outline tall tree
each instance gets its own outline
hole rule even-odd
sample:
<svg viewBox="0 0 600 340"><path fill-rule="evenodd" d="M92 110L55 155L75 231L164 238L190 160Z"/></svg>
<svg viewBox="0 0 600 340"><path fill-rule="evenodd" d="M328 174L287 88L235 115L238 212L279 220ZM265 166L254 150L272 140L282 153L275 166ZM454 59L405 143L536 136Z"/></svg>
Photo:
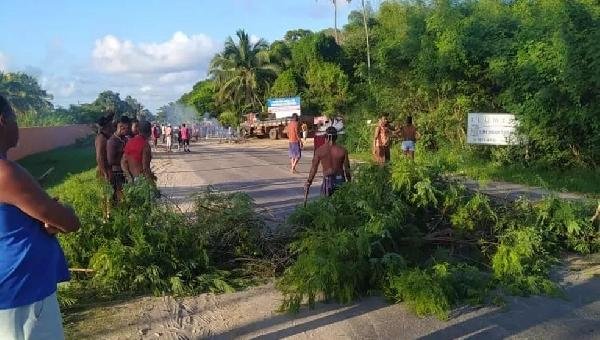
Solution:
<svg viewBox="0 0 600 340"><path fill-rule="evenodd" d="M340 44L338 33L337 23L337 19L338 3L341 0L331 0L332 3L334 8L334 35L336 43ZM352 1L350 0L344 0L348 3L350 3Z"/></svg>
<svg viewBox="0 0 600 340"><path fill-rule="evenodd" d="M264 110L263 97L269 86L276 76L279 68L270 61L268 53L268 45L264 38L252 43L248 35L244 30L238 30L236 34L238 39L237 44L231 36L226 40L223 51L215 56L211 62L210 73L214 80L217 88L217 99L222 103L229 103L237 113L246 110L254 110L259 109Z"/></svg>
<svg viewBox="0 0 600 340"><path fill-rule="evenodd" d="M23 113L32 111L38 114L53 110L53 106L50 100L52 99L52 95L43 90L35 78L25 73L4 73L0 72L0 91L12 104L18 113Z"/></svg>

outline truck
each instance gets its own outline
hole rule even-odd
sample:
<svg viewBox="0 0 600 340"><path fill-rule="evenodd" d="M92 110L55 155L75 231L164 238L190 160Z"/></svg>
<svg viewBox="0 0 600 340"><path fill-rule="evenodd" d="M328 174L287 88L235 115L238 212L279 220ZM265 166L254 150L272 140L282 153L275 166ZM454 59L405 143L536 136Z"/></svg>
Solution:
<svg viewBox="0 0 600 340"><path fill-rule="evenodd" d="M263 137L268 136L273 140L287 137L287 126L294 112L299 115L299 125L306 123L311 131L314 124L314 120L312 116L306 116L301 114L301 100L299 96L294 97L278 98L269 98L267 101L267 113L250 113L246 115L246 122L242 124L247 136L252 136Z"/></svg>
<svg viewBox="0 0 600 340"><path fill-rule="evenodd" d="M251 113L245 114L246 120L242 125L242 126L245 131L247 136L255 136L260 138L267 137L274 140L282 138L287 138L287 124L291 121L291 117L276 118L275 114L263 113L265 114ZM309 131L313 131L314 121L314 117L305 115L298 116L300 126L305 122L308 126ZM261 120L261 116L266 118Z"/></svg>

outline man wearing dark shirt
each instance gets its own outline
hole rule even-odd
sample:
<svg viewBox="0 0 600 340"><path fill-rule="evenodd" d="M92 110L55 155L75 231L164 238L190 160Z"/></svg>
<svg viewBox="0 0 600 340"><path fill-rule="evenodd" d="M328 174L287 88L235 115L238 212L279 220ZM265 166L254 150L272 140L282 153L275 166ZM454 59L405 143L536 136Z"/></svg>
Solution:
<svg viewBox="0 0 600 340"><path fill-rule="evenodd" d="M114 191L113 192L113 201L118 201L121 199L122 195L123 184L125 183L125 177L121 165L121 161L123 154L126 141L125 137L127 134L130 121L128 117L122 116L117 125L115 133L110 138L107 143L107 159L111 170L109 179Z"/></svg>

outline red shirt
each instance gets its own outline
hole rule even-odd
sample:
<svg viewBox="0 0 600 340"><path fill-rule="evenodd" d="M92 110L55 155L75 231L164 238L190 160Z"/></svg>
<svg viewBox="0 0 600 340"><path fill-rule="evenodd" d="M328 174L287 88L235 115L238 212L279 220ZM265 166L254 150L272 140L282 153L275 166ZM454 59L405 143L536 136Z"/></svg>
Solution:
<svg viewBox="0 0 600 340"><path fill-rule="evenodd" d="M126 154L129 158L134 160L138 162L138 163L142 163L144 146L147 144L147 140L141 135L138 135L133 138L129 140L125 146L124 150L124 154Z"/></svg>
<svg viewBox="0 0 600 340"><path fill-rule="evenodd" d="M287 127L287 133L289 141L290 142L297 142L299 141L298 132L298 122L294 121L290 121Z"/></svg>

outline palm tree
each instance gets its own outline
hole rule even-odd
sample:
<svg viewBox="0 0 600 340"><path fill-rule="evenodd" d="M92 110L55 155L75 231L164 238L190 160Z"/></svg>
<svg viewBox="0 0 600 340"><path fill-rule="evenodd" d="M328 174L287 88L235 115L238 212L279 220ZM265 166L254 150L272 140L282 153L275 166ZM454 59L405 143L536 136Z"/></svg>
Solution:
<svg viewBox="0 0 600 340"><path fill-rule="evenodd" d="M277 74L278 67L269 61L268 45L264 38L252 43L247 33L243 30L238 30L236 34L238 39L237 45L231 36L225 41L224 50L213 58L210 67L210 74L215 81L217 92L217 99L223 104L230 104L238 112L249 110L264 109L262 97Z"/></svg>
<svg viewBox="0 0 600 340"><path fill-rule="evenodd" d="M331 0L332 3L334 7L334 37L337 44L340 44L339 37L338 37L337 18L337 11L338 1L340 0ZM350 0L344 0L348 3L350 3L352 1Z"/></svg>

